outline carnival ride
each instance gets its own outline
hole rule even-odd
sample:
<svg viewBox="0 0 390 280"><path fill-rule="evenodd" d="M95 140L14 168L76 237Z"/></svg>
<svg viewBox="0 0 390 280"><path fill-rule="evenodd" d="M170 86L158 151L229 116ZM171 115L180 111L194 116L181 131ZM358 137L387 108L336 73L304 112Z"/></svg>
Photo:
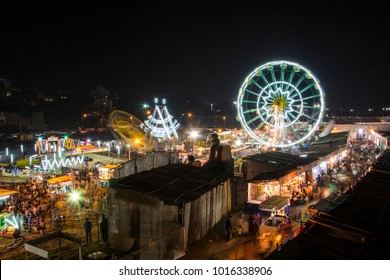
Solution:
<svg viewBox="0 0 390 280"><path fill-rule="evenodd" d="M329 135L329 134L332 130L335 124L335 120L333 119L329 121L325 128L318 136L321 138L325 137L325 136Z"/></svg>
<svg viewBox="0 0 390 280"><path fill-rule="evenodd" d="M148 119L141 124L141 128L146 132L150 132L150 135L162 141L167 140L169 141L174 139L177 140L178 136L177 131L180 125L177 120L173 120L173 116L169 114L166 104L166 99L162 99L162 104L159 104L158 98L155 98L155 106L153 114L148 116Z"/></svg>
<svg viewBox="0 0 390 280"><path fill-rule="evenodd" d="M128 146L129 144L129 149L133 149L139 151L143 151L147 152L152 150L156 144L154 137L149 137L148 132L146 132L140 127L142 123L139 119L127 112L120 110L114 110L109 116L108 123L108 127L110 127L111 132L114 136L114 137L122 139Z"/></svg>
<svg viewBox="0 0 390 280"><path fill-rule="evenodd" d="M325 96L318 79L306 68L296 63L285 61L274 61L262 65L250 73L246 78L239 91L237 102L238 117L243 127L254 140L263 145L282 148L295 146L311 140L312 135L317 132L325 110Z"/></svg>
<svg viewBox="0 0 390 280"><path fill-rule="evenodd" d="M3 212L1 213L0 214L0 230L2 234L3 235L8 233L6 232L10 232L12 236L12 234L15 230L19 230L20 221L16 217L13 213Z"/></svg>
<svg viewBox="0 0 390 280"><path fill-rule="evenodd" d="M35 146L39 157L41 154L56 153L62 154L61 153L62 149L71 150L84 149L82 148L86 145L85 141L81 141L77 139L67 138L68 137L63 138L55 137L51 136L46 139L40 138L36 141Z"/></svg>

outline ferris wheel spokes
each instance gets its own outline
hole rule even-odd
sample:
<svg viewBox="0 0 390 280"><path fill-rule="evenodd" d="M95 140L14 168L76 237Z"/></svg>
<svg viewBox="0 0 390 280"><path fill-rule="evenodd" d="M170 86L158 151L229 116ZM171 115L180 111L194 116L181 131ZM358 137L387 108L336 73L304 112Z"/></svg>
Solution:
<svg viewBox="0 0 390 280"><path fill-rule="evenodd" d="M318 126L324 112L324 95L317 79L309 70L298 64L285 61L277 61L262 65L254 70L246 79L240 89L237 105L240 120L243 126L253 138L261 143L278 147L285 147L295 145L309 138ZM308 123L311 124L309 128Z"/></svg>

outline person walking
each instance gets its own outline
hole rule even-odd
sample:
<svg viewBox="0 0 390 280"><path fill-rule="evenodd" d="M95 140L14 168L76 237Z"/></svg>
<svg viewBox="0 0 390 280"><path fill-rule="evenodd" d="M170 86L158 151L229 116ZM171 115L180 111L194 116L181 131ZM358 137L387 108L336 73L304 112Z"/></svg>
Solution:
<svg viewBox="0 0 390 280"><path fill-rule="evenodd" d="M256 239L258 235L259 227L255 219L251 219L251 221L249 225L250 239L254 241L255 243L256 241Z"/></svg>
<svg viewBox="0 0 390 280"><path fill-rule="evenodd" d="M241 242L242 230L242 229L241 225L238 225L237 228L237 238L238 242Z"/></svg>
<svg viewBox="0 0 390 280"><path fill-rule="evenodd" d="M102 213L101 216L99 223L102 236L103 243L108 241L108 222L106 216L105 218L105 214Z"/></svg>
<svg viewBox="0 0 390 280"><path fill-rule="evenodd" d="M89 218L86 218L85 221L84 225L86 234L86 243L89 244L87 243L91 242L91 236L92 224L89 220Z"/></svg>
<svg viewBox="0 0 390 280"><path fill-rule="evenodd" d="M101 212L102 212L102 199L100 195L99 194L97 201L98 207L98 211Z"/></svg>
<svg viewBox="0 0 390 280"><path fill-rule="evenodd" d="M227 232L227 234L226 239L227 237L227 242L229 242L232 236L232 223L231 221L232 215L229 215L226 221L225 227Z"/></svg>

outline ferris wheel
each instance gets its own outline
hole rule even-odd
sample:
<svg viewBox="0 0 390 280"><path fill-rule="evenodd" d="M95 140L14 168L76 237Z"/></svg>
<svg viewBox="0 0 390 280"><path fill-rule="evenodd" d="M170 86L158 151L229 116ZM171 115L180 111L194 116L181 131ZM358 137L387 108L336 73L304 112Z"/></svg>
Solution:
<svg viewBox="0 0 390 280"><path fill-rule="evenodd" d="M239 119L244 129L248 132L250 136L261 144L274 147L291 147L310 139L311 135L316 132L322 119L325 109L325 96L318 79L306 68L296 63L285 61L275 61L264 64L257 68L247 76L240 89L237 101L237 107Z"/></svg>

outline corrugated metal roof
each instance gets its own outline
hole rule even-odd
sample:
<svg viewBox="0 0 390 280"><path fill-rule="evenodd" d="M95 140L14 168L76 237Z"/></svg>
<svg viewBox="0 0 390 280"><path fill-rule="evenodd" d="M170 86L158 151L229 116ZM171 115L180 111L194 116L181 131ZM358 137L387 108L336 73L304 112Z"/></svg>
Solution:
<svg viewBox="0 0 390 280"><path fill-rule="evenodd" d="M47 183L49 184L53 184L58 183L69 181L72 179L70 176L66 175L66 176L55 177L53 178L47 179Z"/></svg>
<svg viewBox="0 0 390 280"><path fill-rule="evenodd" d="M295 170L300 166L304 166L317 160L318 160L317 155L309 154L305 157L301 157L298 155L296 155L274 151L254 155L244 158L244 161L251 161L262 165L266 165L269 171L263 172L251 180L249 181L268 180L272 180L279 179L289 173L293 170Z"/></svg>
<svg viewBox="0 0 390 280"><path fill-rule="evenodd" d="M345 145L347 142L348 137L350 132L346 131L345 132L331 133L324 137L320 138L311 144L314 146L321 145L327 143L332 143L333 145L333 147L335 147L339 144L340 145Z"/></svg>
<svg viewBox="0 0 390 280"><path fill-rule="evenodd" d="M208 168L182 164L175 164L161 167L139 173L117 180L111 181L111 187L118 188L123 188L141 193L145 195L161 198L166 204L171 204L186 203L195 200L228 178L232 175L227 172L222 168ZM226 162L215 163L215 165L225 166Z"/></svg>
<svg viewBox="0 0 390 280"><path fill-rule="evenodd" d="M272 196L261 203L259 204L259 208L266 210L279 210L286 206L289 202L290 197L276 196Z"/></svg>
<svg viewBox="0 0 390 280"><path fill-rule="evenodd" d="M345 201L327 213L322 213L313 217L306 225L304 232L299 237L288 243L282 251L273 253L270 257L272 259L390 259L390 212L390 151L386 151L384 155L374 166L372 171L354 187L349 196Z"/></svg>

